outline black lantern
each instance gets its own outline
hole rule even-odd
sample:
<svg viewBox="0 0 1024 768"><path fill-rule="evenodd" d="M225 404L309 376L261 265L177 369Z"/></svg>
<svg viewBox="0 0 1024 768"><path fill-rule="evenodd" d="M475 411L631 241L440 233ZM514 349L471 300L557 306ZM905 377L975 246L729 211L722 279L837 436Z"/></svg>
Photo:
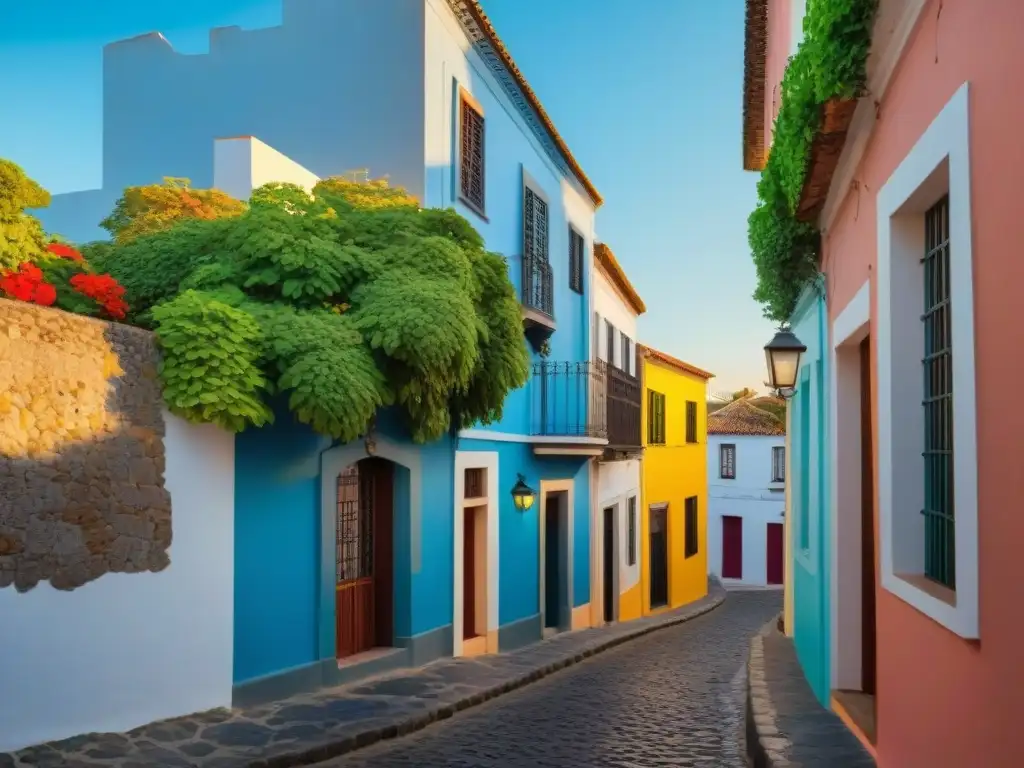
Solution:
<svg viewBox="0 0 1024 768"><path fill-rule="evenodd" d="M517 510L524 512L528 510L533 506L536 496L535 491L526 484L525 478L522 474L518 474L518 480L512 490L513 501Z"/></svg>
<svg viewBox="0 0 1024 768"><path fill-rule="evenodd" d="M765 351L769 377L769 386L778 391L793 390L796 386L797 374L799 367L800 355L808 349L788 328L782 326L771 341L764 347Z"/></svg>

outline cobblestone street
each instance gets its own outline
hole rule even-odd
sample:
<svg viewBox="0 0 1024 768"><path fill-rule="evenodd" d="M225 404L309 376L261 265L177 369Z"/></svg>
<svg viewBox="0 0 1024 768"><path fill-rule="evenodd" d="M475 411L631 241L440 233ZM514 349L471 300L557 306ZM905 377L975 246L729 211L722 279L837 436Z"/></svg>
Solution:
<svg viewBox="0 0 1024 768"><path fill-rule="evenodd" d="M321 764L319 768L395 768L413 766L474 768L544 766L577 768L664 766L732 768L742 766L743 673L750 637L781 609L782 593L773 591L733 592L721 607L692 621L642 637L520 690L464 712L403 739L391 741Z"/></svg>

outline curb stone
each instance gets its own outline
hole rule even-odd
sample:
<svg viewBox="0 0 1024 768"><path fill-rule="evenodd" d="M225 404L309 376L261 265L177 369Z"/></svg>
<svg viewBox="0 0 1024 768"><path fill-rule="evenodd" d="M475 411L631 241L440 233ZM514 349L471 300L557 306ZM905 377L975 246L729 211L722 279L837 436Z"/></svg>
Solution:
<svg viewBox="0 0 1024 768"><path fill-rule="evenodd" d="M747 752L751 768L783 768L791 765L786 755L791 744L779 731L777 725L777 716L765 678L764 659L764 638L782 619L782 613L771 620L751 639L747 670L746 722Z"/></svg>
<svg viewBox="0 0 1024 768"><path fill-rule="evenodd" d="M425 666L370 678L335 690L327 689L243 710L213 710L154 723L120 734L87 734L0 755L0 768L219 768L289 768L322 762L386 740L403 736L519 688L639 637L692 620L720 606L726 599L726 589L710 578L706 596L690 604L667 612L622 623L563 633L510 652L470 659L441 659Z"/></svg>
<svg viewBox="0 0 1024 768"><path fill-rule="evenodd" d="M705 614L720 606L726 599L725 588L710 580L708 595L690 606L684 606L665 615L643 617L634 621L656 620L615 637L600 640L577 652L472 695L440 707L419 716L365 731L352 736L300 752L252 761L244 764L244 768L291 768L315 764L370 746L384 740L400 737L422 729L433 723L450 718L457 712L467 709L516 690L593 656L653 632L679 625ZM630 626L633 621L617 626Z"/></svg>

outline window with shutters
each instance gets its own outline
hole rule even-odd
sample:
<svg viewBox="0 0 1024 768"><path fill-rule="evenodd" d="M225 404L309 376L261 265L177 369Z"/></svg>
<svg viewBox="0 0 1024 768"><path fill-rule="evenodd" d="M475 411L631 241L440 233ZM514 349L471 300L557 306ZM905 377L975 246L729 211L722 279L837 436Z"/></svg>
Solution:
<svg viewBox="0 0 1024 768"><path fill-rule="evenodd" d="M615 365L615 348L616 328L610 323L612 322L606 320L606 339L607 361L609 365Z"/></svg>
<svg viewBox="0 0 1024 768"><path fill-rule="evenodd" d="M736 479L736 446L733 444L722 444L720 447L720 478L725 479Z"/></svg>
<svg viewBox="0 0 1024 768"><path fill-rule="evenodd" d="M460 130L459 181L459 196L461 201L475 212L483 216L485 212L485 125L482 108L464 89L460 89Z"/></svg>
<svg viewBox="0 0 1024 768"><path fill-rule="evenodd" d="M632 353L632 339L623 333L621 335L621 370L628 374L631 374L631 364L630 364Z"/></svg>
<svg viewBox="0 0 1024 768"><path fill-rule="evenodd" d="M569 230L569 273L570 287L575 293L583 294L583 278L585 243L584 237L570 225Z"/></svg>
<svg viewBox="0 0 1024 768"><path fill-rule="evenodd" d="M698 443L697 428L697 403L693 401L686 401L686 442L691 443Z"/></svg>
<svg viewBox="0 0 1024 768"><path fill-rule="evenodd" d="M688 558L698 554L699 550L698 502L696 495L685 499L685 531L684 558Z"/></svg>
<svg viewBox="0 0 1024 768"><path fill-rule="evenodd" d="M772 482L785 482L785 446L777 446L772 448Z"/></svg>
<svg viewBox="0 0 1024 768"><path fill-rule="evenodd" d="M634 496L628 498L627 523L627 565L634 566L637 561L637 498Z"/></svg>
<svg viewBox="0 0 1024 768"><path fill-rule="evenodd" d="M523 305L539 311L554 318L553 293L553 274L549 259L549 210L547 200L529 185L524 185L523 256Z"/></svg>
<svg viewBox="0 0 1024 768"><path fill-rule="evenodd" d="M666 441L666 419L665 398L664 394L649 390L648 395L648 444L655 445L664 445Z"/></svg>

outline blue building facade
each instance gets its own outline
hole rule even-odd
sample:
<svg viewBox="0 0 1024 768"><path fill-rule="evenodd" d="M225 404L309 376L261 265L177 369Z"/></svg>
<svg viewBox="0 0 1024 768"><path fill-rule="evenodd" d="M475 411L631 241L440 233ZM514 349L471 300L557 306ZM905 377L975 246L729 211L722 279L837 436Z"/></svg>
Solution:
<svg viewBox="0 0 1024 768"><path fill-rule="evenodd" d="M831 556L829 451L830 387L828 320L823 279L818 278L805 289L790 320L791 329L807 348L801 359L795 395L789 400L790 472L790 516L793 531L791 545L793 584L793 635L798 657L811 688L824 706L829 703L831 672Z"/></svg>

